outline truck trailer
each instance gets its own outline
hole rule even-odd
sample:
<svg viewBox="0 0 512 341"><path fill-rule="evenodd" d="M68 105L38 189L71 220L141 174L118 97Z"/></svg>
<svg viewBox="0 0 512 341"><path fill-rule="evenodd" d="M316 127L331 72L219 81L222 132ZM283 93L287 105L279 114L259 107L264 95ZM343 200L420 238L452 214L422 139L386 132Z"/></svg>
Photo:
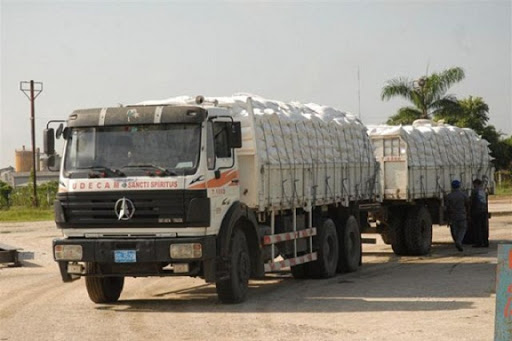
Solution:
<svg viewBox="0 0 512 341"><path fill-rule="evenodd" d="M159 101L148 101L129 106L76 110L59 129L48 128L44 131L45 149L52 166L55 138L63 137L65 141L60 171L59 190L54 204L56 224L64 236L53 241L53 253L65 283L84 277L89 298L96 303L116 302L122 291L125 277L172 276L195 276L215 284L219 299L225 303L241 302L246 298L249 280L289 266L295 278L329 278L337 273L356 271L361 264L361 224L366 224L367 211L380 207L381 191L379 167L367 129L356 117L333 108L314 104L286 103L240 93L229 98L177 97Z"/></svg>
<svg viewBox="0 0 512 341"><path fill-rule="evenodd" d="M489 193L494 193L493 167L487 141L481 138L472 130L426 120L416 120L412 125L400 126L383 125L377 126L370 126L368 132L375 148L375 155L380 166L380 179L382 198L382 205L379 210L372 212L372 216L377 224L377 229L385 243L390 244L397 255L425 255L430 251L432 240L432 224L446 224L444 198L451 190L451 182L458 179L461 183L461 189L469 195L472 187L472 181L477 178L482 180Z"/></svg>

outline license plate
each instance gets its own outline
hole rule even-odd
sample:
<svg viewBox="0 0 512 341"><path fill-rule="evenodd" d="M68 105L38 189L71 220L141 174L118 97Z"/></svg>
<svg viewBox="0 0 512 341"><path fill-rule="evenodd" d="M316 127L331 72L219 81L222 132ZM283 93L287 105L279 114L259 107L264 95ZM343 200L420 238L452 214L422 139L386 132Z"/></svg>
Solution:
<svg viewBox="0 0 512 341"><path fill-rule="evenodd" d="M136 262L136 251L134 250L115 250L114 253L114 257L115 263L132 263Z"/></svg>

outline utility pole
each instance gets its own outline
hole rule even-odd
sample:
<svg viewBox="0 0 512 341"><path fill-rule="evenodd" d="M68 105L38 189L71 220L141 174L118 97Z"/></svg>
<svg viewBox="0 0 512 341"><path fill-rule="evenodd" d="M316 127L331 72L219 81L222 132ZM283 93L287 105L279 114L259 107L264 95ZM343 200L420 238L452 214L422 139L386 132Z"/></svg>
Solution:
<svg viewBox="0 0 512 341"><path fill-rule="evenodd" d="M30 118L31 122L31 130L32 150L33 184L33 206L38 207L39 205L37 195L37 190L36 157L35 134L35 100L38 95L43 91L43 82L35 82L32 80L30 81L20 81L20 89L29 99L31 103L31 114ZM37 88L34 87L36 84Z"/></svg>

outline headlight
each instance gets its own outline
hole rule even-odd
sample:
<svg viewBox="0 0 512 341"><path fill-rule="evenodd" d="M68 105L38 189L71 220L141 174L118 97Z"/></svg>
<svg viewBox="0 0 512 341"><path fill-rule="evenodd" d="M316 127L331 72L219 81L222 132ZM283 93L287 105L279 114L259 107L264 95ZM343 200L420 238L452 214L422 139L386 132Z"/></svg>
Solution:
<svg viewBox="0 0 512 341"><path fill-rule="evenodd" d="M202 245L199 243L184 243L182 244L171 244L170 249L170 254L171 258L176 259L181 259L202 258Z"/></svg>
<svg viewBox="0 0 512 341"><path fill-rule="evenodd" d="M83 256L83 252L82 247L81 245L57 245L54 247L54 251L55 259L58 260L81 260Z"/></svg>

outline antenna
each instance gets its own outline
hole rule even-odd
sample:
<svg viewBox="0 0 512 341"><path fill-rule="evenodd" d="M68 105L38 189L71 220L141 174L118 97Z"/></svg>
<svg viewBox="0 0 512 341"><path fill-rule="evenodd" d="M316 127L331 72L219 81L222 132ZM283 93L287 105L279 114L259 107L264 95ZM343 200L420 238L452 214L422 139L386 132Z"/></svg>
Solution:
<svg viewBox="0 0 512 341"><path fill-rule="evenodd" d="M360 121L361 119L361 101L360 88L361 84L360 79L360 68L358 64L357 71L358 89L358 114Z"/></svg>

